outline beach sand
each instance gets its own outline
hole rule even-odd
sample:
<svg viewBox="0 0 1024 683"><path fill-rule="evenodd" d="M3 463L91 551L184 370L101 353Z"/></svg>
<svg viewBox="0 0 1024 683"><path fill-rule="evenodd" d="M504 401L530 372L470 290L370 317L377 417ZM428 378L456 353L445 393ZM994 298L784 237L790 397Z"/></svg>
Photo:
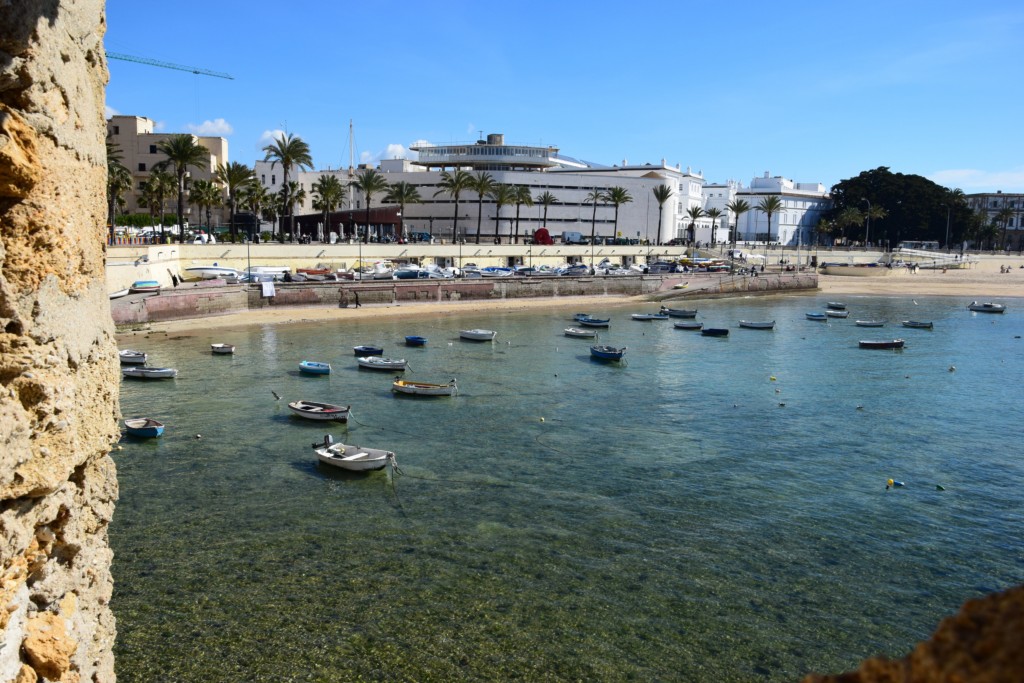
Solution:
<svg viewBox="0 0 1024 683"><path fill-rule="evenodd" d="M266 309L219 316L148 324L137 329L120 331L119 336L125 337L152 332L160 332L194 336L216 329L222 330L258 325L351 320L397 316L410 317L435 317L453 312L520 311L546 309L562 309L575 312L619 306L653 305L646 297L577 296L571 297L447 302L415 302L342 308L322 307ZM1024 270L1015 265L1008 273L1000 273L998 267L955 270L920 270L915 274L904 274L888 277L860 277L819 275L819 292L828 295L905 296L961 296L967 302L971 300L996 300L1024 296Z"/></svg>

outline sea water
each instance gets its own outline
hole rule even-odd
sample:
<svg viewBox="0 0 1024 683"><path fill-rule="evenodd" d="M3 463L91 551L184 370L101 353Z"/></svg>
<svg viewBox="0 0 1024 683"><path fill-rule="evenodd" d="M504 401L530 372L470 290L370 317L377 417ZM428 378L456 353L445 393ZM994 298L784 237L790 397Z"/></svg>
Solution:
<svg viewBox="0 0 1024 683"><path fill-rule="evenodd" d="M177 380L122 382L123 415L155 417L168 425L160 440L125 440L116 454L121 496L111 528L119 681L527 680L532 681L788 681L810 672L848 671L869 655L904 656L965 600L1024 581L1020 399L1024 365L1024 302L1011 300L1006 315L972 314L958 298L848 298L851 317L814 323L803 314L825 309L824 297L700 301L698 321L731 329L727 338L709 338L662 321L633 322L630 313L656 311L656 304L586 310L613 320L598 341L628 348L623 364L593 361L586 341L562 335L573 323L567 310L446 315L262 326L192 335L131 337L155 365L179 368ZM407 378L433 382L458 381L458 397L426 399L392 394L393 374L356 368L353 345L381 344L387 356L408 359ZM319 464L311 447L329 432L336 440L395 451L400 471L352 475ZM292 417L286 403L297 398L353 406L348 427ZM859 349L858 339L906 339L903 351ZM461 341L458 330L478 327L498 330L494 343ZM303 376L297 369L302 359L332 363L330 376ZM773 332L737 328L740 319L777 321ZM210 355L213 342L236 344L234 356ZM901 328L903 319L934 321L933 330ZM885 328L856 328L857 319L888 319ZM422 349L403 346L405 334L429 338Z"/></svg>

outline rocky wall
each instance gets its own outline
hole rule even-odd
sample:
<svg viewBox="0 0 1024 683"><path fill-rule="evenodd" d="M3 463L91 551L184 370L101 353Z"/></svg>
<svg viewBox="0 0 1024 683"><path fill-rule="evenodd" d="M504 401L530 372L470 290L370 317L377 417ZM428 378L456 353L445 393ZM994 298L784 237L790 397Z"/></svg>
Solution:
<svg viewBox="0 0 1024 683"><path fill-rule="evenodd" d="M117 496L116 470L108 452L118 436L118 366L104 278L105 151L104 88L107 76L103 45L104 7L102 0L27 0L0 3L0 681L112 681L115 625L108 603L112 589L107 531Z"/></svg>

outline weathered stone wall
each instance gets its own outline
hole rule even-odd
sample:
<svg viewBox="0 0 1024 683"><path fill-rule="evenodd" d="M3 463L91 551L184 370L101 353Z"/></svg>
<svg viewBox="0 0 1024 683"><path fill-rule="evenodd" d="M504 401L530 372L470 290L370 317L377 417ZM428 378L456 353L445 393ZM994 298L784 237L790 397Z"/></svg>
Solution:
<svg viewBox="0 0 1024 683"><path fill-rule="evenodd" d="M114 681L112 650L116 628L108 603L112 588L107 530L117 495L116 471L108 453L117 436L118 369L104 278L104 205L106 169L104 109L104 87L107 76L102 39L106 27L102 0L26 0L0 3L0 681Z"/></svg>

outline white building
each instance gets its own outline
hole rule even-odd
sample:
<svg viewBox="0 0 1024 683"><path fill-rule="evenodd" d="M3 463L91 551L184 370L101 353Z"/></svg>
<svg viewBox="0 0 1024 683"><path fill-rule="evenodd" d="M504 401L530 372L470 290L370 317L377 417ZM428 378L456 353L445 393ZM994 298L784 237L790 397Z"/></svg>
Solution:
<svg viewBox="0 0 1024 683"><path fill-rule="evenodd" d="M772 242L790 246L807 245L812 242L812 234L823 212L832 207L827 189L820 183L796 183L781 176L772 177L766 171L763 177L753 179L749 188L737 190L735 197L746 201L752 208L740 217L739 240L750 242ZM772 196L778 197L781 202L780 211L772 215L770 229L767 215L757 208L764 198Z"/></svg>

